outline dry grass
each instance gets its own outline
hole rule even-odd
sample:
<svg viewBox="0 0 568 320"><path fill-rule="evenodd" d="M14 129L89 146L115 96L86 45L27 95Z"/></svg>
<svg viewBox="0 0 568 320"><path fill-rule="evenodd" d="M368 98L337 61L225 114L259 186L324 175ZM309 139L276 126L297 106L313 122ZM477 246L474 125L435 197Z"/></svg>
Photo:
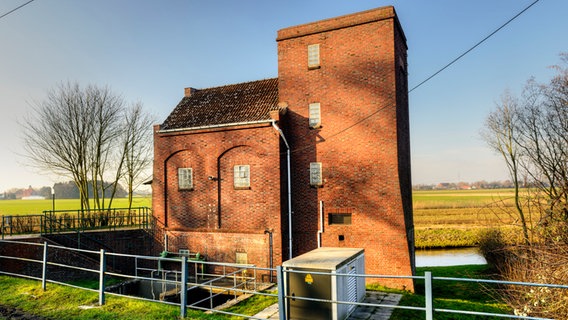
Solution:
<svg viewBox="0 0 568 320"><path fill-rule="evenodd" d="M568 280L568 247L566 243L550 241L542 244L522 245L509 245L504 240L504 235L497 229L482 236L480 248L486 258L497 271L501 278L512 283L504 284L492 290L494 296L508 304L514 311L515 315L527 317L541 317L559 319L568 319L568 289L545 286L531 286L517 285L513 283L524 282L565 285Z"/></svg>

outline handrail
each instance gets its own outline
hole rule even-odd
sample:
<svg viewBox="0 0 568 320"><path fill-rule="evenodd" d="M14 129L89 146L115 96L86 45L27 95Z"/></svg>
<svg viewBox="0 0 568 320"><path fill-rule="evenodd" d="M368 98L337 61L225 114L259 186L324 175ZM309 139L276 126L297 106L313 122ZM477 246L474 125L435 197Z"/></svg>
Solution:
<svg viewBox="0 0 568 320"><path fill-rule="evenodd" d="M75 249L58 246L48 246L47 241L43 244L4 240L0 240L0 261L6 260L19 261L27 267L19 269L10 269L9 265L14 265L14 263L0 263L0 274L23 277L42 281L43 288L46 282L56 283L86 290L93 291L93 289L79 287L49 278L50 272L54 272L53 267L65 268L97 274L104 280L104 275L123 277L128 279L145 280L150 278L127 274L120 274L107 270L105 265L106 257L115 255L135 257L139 259L145 259L156 262L162 260L170 261L181 266L183 277L178 277L179 271L171 270L165 270L175 274L175 280L169 278L162 273L161 283L171 283L178 287L183 288L187 285L198 286L210 289L221 289L225 291L275 296L255 290L248 290L246 284L249 278L237 276L245 269L238 268L236 264L226 264L226 266L237 270L220 275L216 275L218 279L213 279L200 284L198 283L191 284L187 282L187 264L190 263L185 256L181 260L167 258L106 253L104 249L97 251ZM484 279L433 277L431 272L427 271L423 276L399 276L403 278L420 279L425 281L425 305L421 307L400 305L392 305L374 304L357 301L349 301L322 299L306 296L290 296L283 280L288 278L291 273L305 274L304 270L290 270L278 265L277 269L279 309L281 319L286 319L286 313L285 309L290 299L358 306L370 306L384 308L414 310L424 312L427 319L433 319L434 313L442 313L463 314L520 319L536 319L543 320L548 319L535 317L462 310L457 310L434 308L432 303L434 296L432 287L433 281L458 281L546 287L568 290L568 285L504 281ZM92 265L85 267L79 265L70 265L68 260L64 262L56 260L56 256L47 254L48 247L75 252L100 255L100 266ZM313 275L320 274L337 277L393 278L393 275L381 275L319 272L314 270L309 272ZM211 308L197 307L194 303L184 304L161 301L161 303L176 304L180 306L183 314L187 305L198 310L205 310L238 316L244 316ZM235 279L233 287L224 287L214 284L214 282L226 277ZM27 273L28 267L35 264L41 265L44 271L41 275ZM104 305L104 295L108 294L125 296L121 294L106 292L103 280L99 288L100 303ZM9 245L28 246L38 248L27 250L9 250ZM268 270L265 268L258 268L253 265L246 265L246 269L255 270ZM126 295L126 297L144 300L155 301L148 299ZM43 247L43 255L39 254L42 249L38 247ZM250 278L256 280L256 275ZM243 280L237 283L237 278ZM36 255L29 255L33 251ZM53 268L47 268L48 264Z"/></svg>
<svg viewBox="0 0 568 320"><path fill-rule="evenodd" d="M112 230L136 227L143 229L151 228L153 220L150 207L133 207L131 208L115 208L96 210L97 209L81 210L46 210L41 214L19 215L0 215L0 231L1 239L5 239L6 236L39 234L48 234L68 232L80 232L90 230Z"/></svg>
<svg viewBox="0 0 568 320"><path fill-rule="evenodd" d="M131 208L90 209L86 210L47 210L43 211L44 215L42 226L42 234L48 234L66 232L78 232L90 230L103 230L107 229L114 230L124 228L138 227L144 229L148 228L152 219L149 207L133 207Z"/></svg>

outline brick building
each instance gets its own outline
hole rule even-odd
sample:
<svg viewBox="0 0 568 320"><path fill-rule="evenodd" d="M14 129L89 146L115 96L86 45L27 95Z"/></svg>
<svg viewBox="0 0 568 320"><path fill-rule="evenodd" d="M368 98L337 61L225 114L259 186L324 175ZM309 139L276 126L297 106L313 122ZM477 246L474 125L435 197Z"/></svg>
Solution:
<svg viewBox="0 0 568 320"><path fill-rule="evenodd" d="M412 275L414 268L414 240L412 215L406 41L393 7L383 7L376 9L279 30L277 35L278 55L278 78L205 89L186 88L184 97L164 122L155 127L153 191L154 216L168 237L168 251L186 249L203 254L213 261L245 262L267 267L271 259L275 266L287 259L318 247L365 247L366 272L370 274ZM412 289L412 280L384 280L384 284Z"/></svg>

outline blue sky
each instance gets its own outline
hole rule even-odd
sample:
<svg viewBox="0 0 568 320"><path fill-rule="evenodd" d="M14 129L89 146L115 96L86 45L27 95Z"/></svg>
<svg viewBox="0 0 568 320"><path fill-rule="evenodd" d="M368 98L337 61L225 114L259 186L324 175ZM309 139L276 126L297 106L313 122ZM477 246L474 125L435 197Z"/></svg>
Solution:
<svg viewBox="0 0 568 320"><path fill-rule="evenodd" d="M424 1L316 0L263 1L131 0L37 0L0 19L0 135L2 143L0 162L0 191L13 187L42 186L67 179L36 172L28 167L21 156L21 132L26 129L22 120L35 101L41 101L48 90L65 81L109 86L129 101L140 101L161 123L182 97L184 87L202 88L267 78L277 77L276 31L281 28L388 5L394 5L408 41L409 84L412 88L475 44L535 0L438 0ZM559 53L568 51L567 20L568 0L541 0L517 19L448 69L410 93L410 105L413 184L426 183L506 179L507 175L501 160L486 147L478 136L485 117L505 90L518 94L530 76L546 82L553 73L549 66L559 63ZM28 0L1 0L0 15L22 4Z"/></svg>

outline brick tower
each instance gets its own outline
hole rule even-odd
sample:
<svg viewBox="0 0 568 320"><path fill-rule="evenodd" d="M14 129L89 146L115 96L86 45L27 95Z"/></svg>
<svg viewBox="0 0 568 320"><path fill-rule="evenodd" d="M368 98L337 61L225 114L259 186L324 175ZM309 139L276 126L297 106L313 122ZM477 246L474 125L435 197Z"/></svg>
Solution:
<svg viewBox="0 0 568 320"><path fill-rule="evenodd" d="M414 249L411 189L406 40L393 7L385 7L278 30L278 79L279 101L288 107L285 129L291 152L292 184L292 251L295 256L320 246L331 247L358 247L365 248L367 274L381 274L412 275L414 268ZM381 281L388 285L413 290L412 280Z"/></svg>

